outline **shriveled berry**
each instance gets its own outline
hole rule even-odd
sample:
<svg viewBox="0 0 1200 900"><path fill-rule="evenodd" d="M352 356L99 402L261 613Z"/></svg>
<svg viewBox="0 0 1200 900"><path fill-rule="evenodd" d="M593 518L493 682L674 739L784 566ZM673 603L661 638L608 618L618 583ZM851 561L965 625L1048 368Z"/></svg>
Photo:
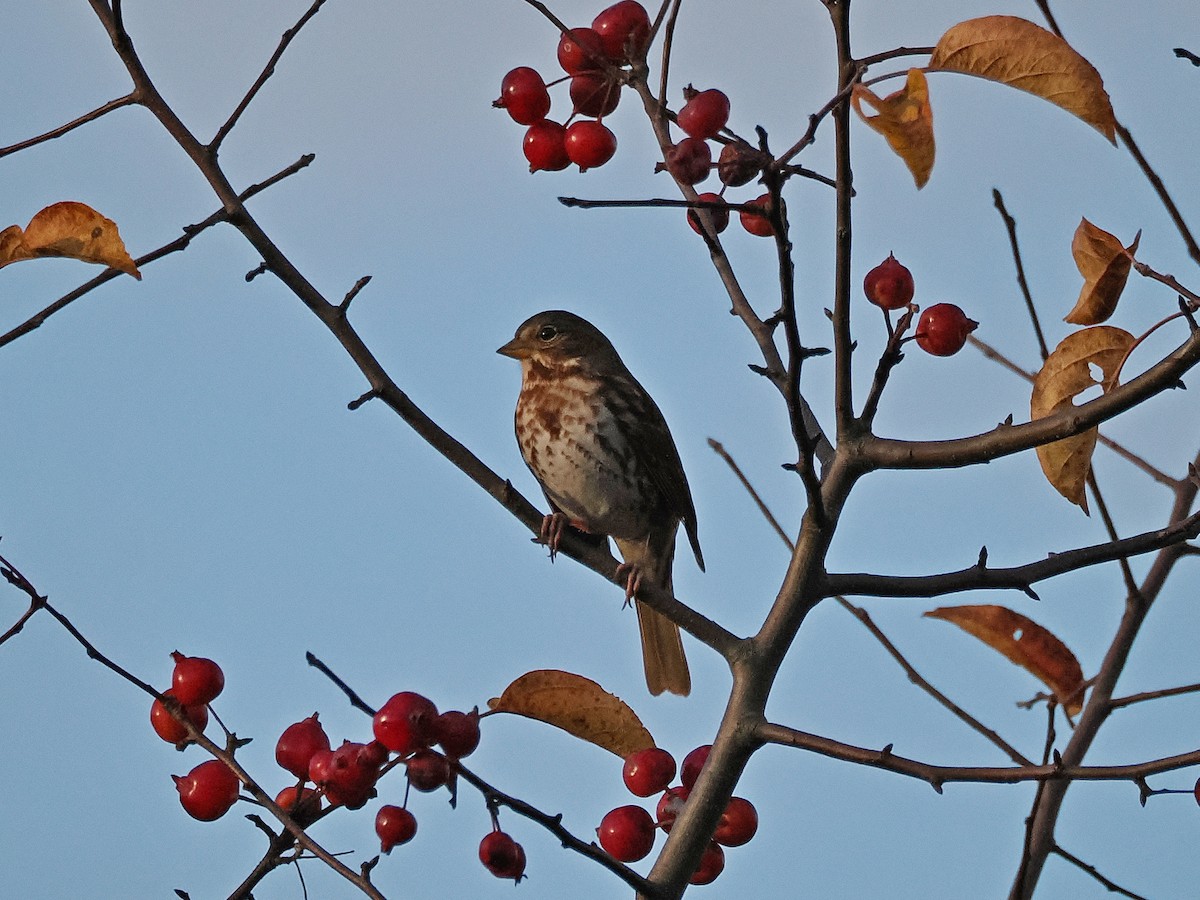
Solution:
<svg viewBox="0 0 1200 900"><path fill-rule="evenodd" d="M682 785L690 790L694 785L711 752L711 745L701 745L691 751L685 756L681 766L680 775Z"/></svg>
<svg viewBox="0 0 1200 900"><path fill-rule="evenodd" d="M864 292L868 300L881 308L891 310L903 308L912 301L914 293L914 283L912 273L895 258L892 253L884 261L869 271L864 279Z"/></svg>
<svg viewBox="0 0 1200 900"><path fill-rule="evenodd" d="M591 28L572 28L560 36L557 52L557 58L560 65L567 74L574 75L587 71L603 68L607 56L601 36Z"/></svg>
<svg viewBox="0 0 1200 900"><path fill-rule="evenodd" d="M748 842L756 833L758 825L758 814L752 802L740 797L732 797L722 814L713 838L716 842L725 846L739 846Z"/></svg>
<svg viewBox="0 0 1200 900"><path fill-rule="evenodd" d="M668 751L657 747L651 747L629 754L624 761L622 774L625 785L635 796L647 797L665 790L676 773L676 762Z"/></svg>
<svg viewBox="0 0 1200 900"><path fill-rule="evenodd" d="M729 224L729 210L723 198L718 194L711 192L706 192L698 195L697 199L702 202L715 204L719 204L720 208L714 208L710 207L706 210L711 217L716 233L722 233ZM698 234L702 233L699 217L695 209L688 209L687 218L690 227ZM674 772L674 764L672 760L672 772ZM655 793L660 789L655 789L651 793Z"/></svg>
<svg viewBox="0 0 1200 900"><path fill-rule="evenodd" d="M212 759L199 764L184 776L172 776L179 792L181 805L190 816L202 821L212 821L224 815L239 798L240 780L226 764L220 760Z"/></svg>
<svg viewBox="0 0 1200 900"><path fill-rule="evenodd" d="M312 716L288 726L281 734L276 747L276 760L279 765L298 778L308 778L310 759L319 750L329 750L331 746L327 735L318 720L318 716L315 712Z"/></svg>
<svg viewBox="0 0 1200 900"><path fill-rule="evenodd" d="M479 857L484 866L496 877L510 879L519 882L524 873L526 858L523 848L507 834L501 831L492 831L482 839L479 848Z"/></svg>
<svg viewBox="0 0 1200 900"><path fill-rule="evenodd" d="M415 836L417 829L417 823L413 814L405 808L392 805L384 805L378 810L375 821L375 831L381 842L381 851L388 854L393 847L405 844Z"/></svg>
<svg viewBox="0 0 1200 900"><path fill-rule="evenodd" d="M746 206L759 208L763 210L763 214L744 209L739 212L739 220L744 230L753 235L763 237L770 237L774 235L774 226L768 216L772 206L770 194L763 194L753 200L746 202Z"/></svg>
<svg viewBox="0 0 1200 900"><path fill-rule="evenodd" d="M611 59L618 62L639 58L646 48L651 25L649 15L643 6L635 0L622 0L597 14L591 28L599 35L606 55Z"/></svg>
<svg viewBox="0 0 1200 900"><path fill-rule="evenodd" d="M560 171L572 163L566 152L564 144L566 130L563 125L549 120L542 120L531 125L525 135L523 142L523 152L530 165L530 172L545 171Z"/></svg>
<svg viewBox="0 0 1200 900"><path fill-rule="evenodd" d="M613 112L619 103L621 86L601 71L583 72L570 78L569 92L575 112L583 116L598 118L605 116Z"/></svg>
<svg viewBox="0 0 1200 900"><path fill-rule="evenodd" d="M367 745L346 740L336 751L317 751L310 762L310 778L325 789L325 794L331 805L342 805L350 809L358 809L365 805L374 794L374 787L379 774L379 767L373 763L373 753L363 751Z"/></svg>
<svg viewBox="0 0 1200 900"><path fill-rule="evenodd" d="M433 732L435 741L449 757L460 759L469 755L478 747L480 740L479 714L477 710L468 713L452 710L441 713L434 724Z"/></svg>
<svg viewBox="0 0 1200 900"><path fill-rule="evenodd" d="M431 701L418 693L406 691L395 694L382 706L373 719L373 729L375 738L392 752L405 756L419 749L426 748L432 743L434 723L438 715L437 709Z"/></svg>
<svg viewBox="0 0 1200 900"><path fill-rule="evenodd" d="M690 792L690 788L676 786L669 789L662 794L656 806L656 824L665 831L669 833L677 817L682 811Z"/></svg>
<svg viewBox="0 0 1200 900"><path fill-rule="evenodd" d="M451 774L450 768L446 757L436 751L427 749L414 753L407 762L408 779L413 788L422 792L431 792L447 784Z"/></svg>
<svg viewBox="0 0 1200 900"><path fill-rule="evenodd" d="M729 98L722 91L715 89L696 92L692 90L690 97L677 115L677 123L691 138L707 139L716 136L728 121L730 110Z"/></svg>
<svg viewBox="0 0 1200 900"><path fill-rule="evenodd" d="M717 163L718 175L722 183L729 186L741 186L757 178L762 171L765 160L769 162L769 157L749 145L739 141L730 143L723 146Z"/></svg>
<svg viewBox="0 0 1200 900"><path fill-rule="evenodd" d="M725 861L725 856L723 848L715 842L710 842L703 854L697 868L689 880L691 884L701 885L708 884L715 880L724 869Z"/></svg>
<svg viewBox="0 0 1200 900"><path fill-rule="evenodd" d="M612 131L600 122L591 120L581 120L574 123L567 128L564 140L565 152L571 161L579 166L581 172L591 168L602 166L612 158L617 148L616 138Z"/></svg>
<svg viewBox="0 0 1200 900"><path fill-rule="evenodd" d="M979 323L967 317L961 308L954 304L940 303L929 307L922 311L915 333L916 342L924 351L937 356L950 356L962 349L969 334L976 329Z"/></svg>
<svg viewBox="0 0 1200 900"><path fill-rule="evenodd" d="M166 742L178 745L188 739L188 734L184 725L174 718L163 703L156 698L151 705L150 720L153 728L160 738ZM184 715L198 731L203 732L208 722L208 709L206 704L183 707ZM173 689L169 689L163 692L165 696L175 697Z"/></svg>
<svg viewBox="0 0 1200 900"><path fill-rule="evenodd" d="M522 66L513 69L506 74L502 80L500 97L492 103L494 107L505 109L517 124L530 125L546 117L551 107L551 100L542 76L534 68Z"/></svg>
<svg viewBox="0 0 1200 900"><path fill-rule="evenodd" d="M171 655L175 663L172 680L174 695L184 707L210 703L219 695L224 686L224 676L220 666L210 659L199 657L188 657L178 651L174 651Z"/></svg>
<svg viewBox="0 0 1200 900"><path fill-rule="evenodd" d="M710 146L703 140L689 137L683 139L666 152L666 168L678 181L685 184L694 185L708 177L712 167L712 158Z"/></svg>
<svg viewBox="0 0 1200 900"><path fill-rule="evenodd" d="M644 858L653 847L655 824L649 813L638 805L625 805L612 810L604 816L597 830L597 834L600 845L614 858L623 862L634 862Z"/></svg>

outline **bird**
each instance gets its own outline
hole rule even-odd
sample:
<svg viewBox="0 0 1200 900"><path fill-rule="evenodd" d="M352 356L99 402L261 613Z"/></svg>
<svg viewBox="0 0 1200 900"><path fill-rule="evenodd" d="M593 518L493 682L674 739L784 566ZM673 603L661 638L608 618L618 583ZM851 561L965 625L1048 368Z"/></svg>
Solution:
<svg viewBox="0 0 1200 900"><path fill-rule="evenodd" d="M691 680L678 625L635 598L643 580L673 595L672 572L677 530L683 525L700 571L704 571L694 504L678 451L659 407L627 368L609 339L594 325L572 312L551 309L529 317L497 352L521 362L522 378L515 414L515 432L522 456L544 492L551 509L542 524L540 540L549 546L552 558L566 524L591 535L612 538L624 561L618 572L626 578L626 599L634 604L638 617L646 682L650 693L690 694Z"/></svg>

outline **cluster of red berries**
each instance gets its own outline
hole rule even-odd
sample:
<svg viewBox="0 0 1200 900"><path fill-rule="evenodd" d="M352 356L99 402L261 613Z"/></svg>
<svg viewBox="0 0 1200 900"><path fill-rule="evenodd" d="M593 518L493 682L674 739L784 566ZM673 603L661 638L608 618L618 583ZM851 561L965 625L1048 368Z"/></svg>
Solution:
<svg viewBox="0 0 1200 900"><path fill-rule="evenodd" d="M531 171L559 171L574 163L583 171L606 164L616 152L616 136L601 121L617 107L626 65L642 57L650 35L650 19L644 7L635 0L622 0L598 14L590 27L572 28L560 36L556 57L570 82L571 114L565 125L547 118L552 107L547 84L535 69L523 66L512 70L502 80L501 95L492 105L506 110L516 123L528 126L522 146Z"/></svg>
<svg viewBox="0 0 1200 900"><path fill-rule="evenodd" d="M635 0L622 0L600 12L589 27L572 28L560 35L556 58L566 76L548 84L537 70L524 65L508 72L501 82L501 95L492 105L506 110L514 121L527 127L523 147L531 172L563 170L573 163L583 171L606 164L615 154L618 139L602 120L617 108L630 64L644 57L652 27L646 9ZM684 91L684 104L674 119L686 135L669 149L661 166L681 183L695 187L717 169L724 187L745 185L758 176L768 158L742 141L726 142L715 164L710 143L726 126L730 112L730 99L719 89L697 90L689 85ZM746 204L739 215L742 226L751 234L770 237L775 231L770 219L770 195L766 193ZM565 125L548 118L552 104L548 88L568 79L572 111ZM718 234L729 224L730 212L722 194L707 192L698 195ZM702 233L701 216L689 209L688 222L697 233Z"/></svg>
<svg viewBox="0 0 1200 900"><path fill-rule="evenodd" d="M648 797L661 793L654 816L639 805L626 805L615 808L604 816L597 831L600 846L618 861L635 862L647 856L653 847L657 828L669 832L683 808L711 750L711 745L703 745L687 753L680 768L680 785L670 786L676 772L676 762L668 751L655 747L631 753L624 761L623 778L625 785L636 797ZM758 825L757 811L750 801L736 796L729 801L713 836L690 880L692 884L712 883L725 867L724 848L744 845L754 836Z"/></svg>
<svg viewBox="0 0 1200 900"><path fill-rule="evenodd" d="M208 658L187 656L175 650L171 655L175 663L172 676L172 685L162 694L178 703L184 716L197 731L203 732L208 723L208 706L224 689L224 675L218 664ZM196 819L210 821L222 817L237 801L241 783L236 774L223 762L213 759L200 764L183 776L173 776L183 808ZM152 727L163 740L182 748L189 740L187 727L176 719L161 700L155 699L151 707L150 718Z"/></svg>
<svg viewBox="0 0 1200 900"><path fill-rule="evenodd" d="M915 342L925 351L935 356L952 356L964 347L968 336L979 324L967 316L959 306L948 303L939 303L924 309L920 315L914 335ZM909 305L914 297L914 279L909 269L899 262L892 253L888 258L868 272L864 279L864 293L869 301L885 310L901 309Z"/></svg>

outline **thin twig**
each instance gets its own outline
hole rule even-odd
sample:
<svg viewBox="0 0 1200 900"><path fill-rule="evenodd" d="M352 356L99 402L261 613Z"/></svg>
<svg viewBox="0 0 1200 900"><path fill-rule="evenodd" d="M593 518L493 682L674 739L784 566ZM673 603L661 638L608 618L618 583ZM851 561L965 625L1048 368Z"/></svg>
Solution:
<svg viewBox="0 0 1200 900"><path fill-rule="evenodd" d="M1026 305L1035 332L1041 358L1045 360L1050 353L1033 301L1026 277L1016 232L1016 220L1009 213L1005 205L1002 195L998 189L992 189L994 204L1005 225L1016 270L1017 281Z"/></svg>
<svg viewBox="0 0 1200 900"><path fill-rule="evenodd" d="M765 518L790 551L794 551L795 545L757 491L750 482L738 464L719 442L712 438L708 438L708 444L729 466L754 501Z"/></svg>
<svg viewBox="0 0 1200 900"><path fill-rule="evenodd" d="M1050 851L1062 858L1091 876L1110 892L1115 893L1132 900L1148 900L1148 898L1121 887L1106 877L1099 873L1095 866L1087 863L1065 850L1056 842Z"/></svg>
<svg viewBox="0 0 1200 900"><path fill-rule="evenodd" d="M1131 705L1163 698L1200 692L1200 684L1186 685L1137 693L1110 700L1109 708L1113 710L1122 708Z"/></svg>
<svg viewBox="0 0 1200 900"><path fill-rule="evenodd" d="M0 148L0 158L60 137L81 126L100 118L105 115L116 110L139 102L139 94L134 91L122 97L114 99L79 117L63 125L44 133L9 146Z"/></svg>

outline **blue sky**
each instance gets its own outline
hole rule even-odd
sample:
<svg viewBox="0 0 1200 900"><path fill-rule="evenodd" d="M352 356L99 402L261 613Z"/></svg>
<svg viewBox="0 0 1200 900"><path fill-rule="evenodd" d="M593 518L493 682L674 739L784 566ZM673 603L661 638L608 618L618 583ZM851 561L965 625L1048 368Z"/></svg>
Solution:
<svg viewBox="0 0 1200 900"><path fill-rule="evenodd" d="M376 705L398 690L422 690L442 708L481 706L526 669L564 668L593 678L631 703L660 743L680 756L712 737L730 680L720 660L688 641L695 687L690 699L649 698L642 683L633 620L614 588L566 559L552 565L512 519L378 403L348 412L364 381L319 323L272 278L243 279L259 260L232 228L215 228L134 280L117 279L0 352L0 549L107 655L165 688L173 649L218 659L228 682L216 712L250 743L238 756L269 789L287 784L272 751L284 726L318 709L332 737L365 740L370 727L303 658L311 649ZM779 397L745 366L759 360L679 210L566 210L555 197L670 197L645 120L629 97L608 121L620 140L615 160L597 171L528 175L520 150L522 129L490 106L505 71L520 64L554 72L555 32L525 3L387 4L331 0L295 43L220 155L235 183L248 186L312 151L316 163L253 201L254 215L329 298L373 275L351 311L357 329L411 399L532 499L539 495L511 436L518 367L494 352L533 311L569 307L603 329L667 415L692 485L708 574L681 552L674 577L679 596L741 635L755 631L773 598L788 557L705 438L722 440L790 529L803 509ZM1017 221L1029 278L1053 342L1080 287L1069 244L1081 216L1128 240L1142 228L1141 258L1195 286L1194 265L1130 157L1051 104L999 86L949 74L930 78L939 159L921 193L878 135L855 123L855 279L892 251L915 273L918 303L956 302L981 323L978 335L1032 369L1038 358L990 191L999 187ZM264 849L260 834L236 814L206 826L183 815L170 780L204 758L196 748L179 755L149 731L147 698L87 658L54 621L42 615L0 650L0 729L10 766L0 827L5 893L30 899L69 896L225 896ZM950 786L941 797L919 782L771 747L753 758L739 793L759 805L763 827L704 896L1002 897L1013 875L1032 787ZM829 558L830 569L915 574L968 566L985 543L998 566L1101 540L1103 527L1060 500L1030 454L952 473L879 473L858 485ZM86 202L117 221L135 257L169 240L218 206L200 176L145 112L130 107L55 142L0 160L0 228L63 198ZM777 722L943 764L1002 764L998 753L918 692L852 617L828 603L811 615L781 675L769 711ZM689 1L676 34L673 97L686 82L725 89L739 133L762 123L778 148L793 142L834 85L830 32L820 3ZM1044 717L1015 708L1040 685L968 637L919 613L944 602L1005 602L1056 631L1094 673L1122 606L1120 574L1110 566L1041 587L1041 604L1003 594L865 603L923 674L1030 755L1042 746ZM1102 73L1116 110L1194 220L1197 72L1170 49L1200 46L1194 11L1185 3L1100 1L1057 8L1063 30ZM126 22L157 85L202 139L222 122L305 4L211 2L126 5ZM15 4L0 40L0 146L49 129L128 90L125 75L87 3ZM1157 797L1143 809L1131 784L1075 786L1058 829L1063 845L1127 888L1154 898L1192 896L1200 868L1193 850L1200 813L1188 797ZM492 717L471 767L587 836L607 810L627 802L616 757L531 722ZM938 360L913 350L894 375L877 422L886 436L942 439L1028 414L1028 387L973 352ZM481 801L467 790L452 811L441 794L415 797L419 836L384 859L374 876L389 897L483 897L506 891L474 859L489 822ZM1194 682L1197 620L1185 563L1135 648L1121 692ZM1038 19L1033 2L930 2L907 6L855 0L855 52L932 44L955 21L995 12ZM803 332L823 343L832 281L832 192L807 181L790 191ZM1198 699L1184 698L1116 713L1090 761L1133 762L1195 749ZM627 889L508 812L501 819L529 853L525 898L610 897ZM1109 430L1158 466L1180 475L1200 438L1191 392L1165 396ZM58 259L14 265L0 272L1 332L95 273ZM1125 462L1100 452L1096 469L1124 534L1161 525L1171 498ZM769 312L777 286L771 245L732 226L726 243L753 303ZM372 854L371 807L329 817L313 833L330 850ZM1171 294L1135 278L1114 323L1138 331L1175 309ZM886 335L873 309L855 307L861 392ZM1061 862L1049 864L1041 896L1101 897L1104 889ZM806 368L806 390L828 424L830 368L820 360ZM311 897L355 896L346 885L311 862L303 869ZM296 873L280 870L255 891L259 898L301 897ZM552 5L569 25L587 24L599 8L573 0ZM829 130L803 163L831 171ZM0 626L21 614L21 596L0 592ZM383 782L380 799L395 802L402 786ZM1186 771L1154 785L1190 787Z"/></svg>

